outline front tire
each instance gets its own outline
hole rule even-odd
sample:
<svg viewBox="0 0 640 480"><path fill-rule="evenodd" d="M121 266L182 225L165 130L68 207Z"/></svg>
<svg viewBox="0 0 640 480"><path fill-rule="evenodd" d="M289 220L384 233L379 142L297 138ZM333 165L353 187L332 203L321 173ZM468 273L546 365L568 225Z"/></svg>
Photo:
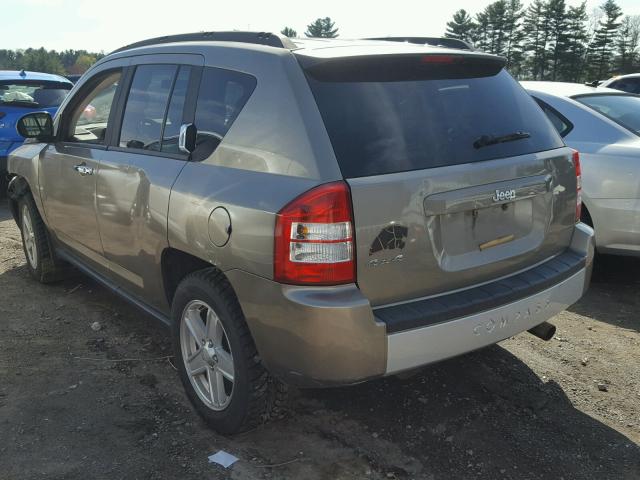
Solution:
<svg viewBox="0 0 640 480"><path fill-rule="evenodd" d="M281 405L286 395L285 387L270 376L260 362L256 348L233 290L223 274L213 269L206 269L187 276L178 287L172 304L173 340L179 375L188 396L197 411L212 428L221 433L229 435L253 428L270 418Z"/></svg>
<svg viewBox="0 0 640 480"><path fill-rule="evenodd" d="M25 255L28 269L32 277L42 283L49 283L59 280L63 273L63 269L55 260L50 244L47 230L31 195L25 195L18 201L19 222L22 238L23 248Z"/></svg>

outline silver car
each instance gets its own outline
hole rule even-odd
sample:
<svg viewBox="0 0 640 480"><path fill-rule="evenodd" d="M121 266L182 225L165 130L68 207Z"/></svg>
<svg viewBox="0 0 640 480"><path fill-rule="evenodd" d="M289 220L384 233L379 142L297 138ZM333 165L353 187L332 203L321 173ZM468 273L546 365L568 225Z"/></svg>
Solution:
<svg viewBox="0 0 640 480"><path fill-rule="evenodd" d="M579 84L544 82L521 82L527 91L536 99L568 145L580 151L582 171L582 182L583 220L595 228L597 248L599 252L626 255L640 255L640 96L602 87L592 87Z"/></svg>
<svg viewBox="0 0 640 480"><path fill-rule="evenodd" d="M504 58L474 52L385 41L291 40L271 34L243 32L217 32L159 38L126 47L103 58L80 79L54 119L42 113L25 116L18 126L30 140L9 159L11 208L22 234L29 272L44 283L61 277L70 263L171 327L180 377L197 411L219 432L230 433L249 428L268 417L282 400L283 382L303 387L351 384L408 370L490 345L526 330L548 340L555 329L545 321L578 300L588 286L593 256L593 231L578 219L579 156L566 146L533 100L504 69Z"/></svg>
<svg viewBox="0 0 640 480"><path fill-rule="evenodd" d="M613 77L603 82L598 85L600 87L604 87L624 91L628 93L640 94L640 73L632 73L634 74L629 74Z"/></svg>

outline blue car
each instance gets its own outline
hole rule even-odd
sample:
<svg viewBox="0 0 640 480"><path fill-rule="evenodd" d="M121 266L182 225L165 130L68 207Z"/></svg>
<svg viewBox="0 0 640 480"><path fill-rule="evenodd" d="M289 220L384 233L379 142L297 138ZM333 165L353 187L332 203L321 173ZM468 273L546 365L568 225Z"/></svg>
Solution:
<svg viewBox="0 0 640 480"><path fill-rule="evenodd" d="M58 75L25 71L0 71L0 196L4 196L6 189L7 158L9 153L23 143L24 139L17 133L16 124L23 115L36 111L47 111L53 116L61 103L74 84L67 79Z"/></svg>

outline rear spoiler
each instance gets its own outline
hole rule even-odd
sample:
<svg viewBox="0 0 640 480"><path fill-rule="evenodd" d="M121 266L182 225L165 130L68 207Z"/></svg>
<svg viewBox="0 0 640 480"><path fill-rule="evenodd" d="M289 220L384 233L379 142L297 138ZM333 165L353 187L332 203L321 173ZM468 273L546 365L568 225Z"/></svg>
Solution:
<svg viewBox="0 0 640 480"><path fill-rule="evenodd" d="M464 78L473 78L493 76L500 72L506 65L506 59L500 56L470 52L466 53L460 52L446 52L379 54L337 57L320 59L303 55L297 55L298 61L308 75L318 81L331 82L365 82L410 81Z"/></svg>
<svg viewBox="0 0 640 480"><path fill-rule="evenodd" d="M367 38L364 40L371 40L388 41L410 43L414 44L436 46L455 49L474 51L472 44L463 40L454 38L438 37L376 37L374 38Z"/></svg>

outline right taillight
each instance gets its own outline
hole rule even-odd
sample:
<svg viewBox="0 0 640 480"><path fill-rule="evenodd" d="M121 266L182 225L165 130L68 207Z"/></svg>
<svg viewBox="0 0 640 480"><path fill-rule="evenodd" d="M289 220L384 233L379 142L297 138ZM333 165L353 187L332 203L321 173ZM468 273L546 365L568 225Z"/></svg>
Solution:
<svg viewBox="0 0 640 480"><path fill-rule="evenodd" d="M577 188L576 197L576 205L575 218L576 222L579 222L581 217L582 200L581 193L582 189L581 172L581 168L579 152L574 150L573 152L572 159L575 171L576 177L576 190Z"/></svg>
<svg viewBox="0 0 640 480"><path fill-rule="evenodd" d="M339 181L318 186L302 194L287 205L276 215L274 265L274 279L281 283L303 285L335 285L355 282L355 258L353 235L353 219L349 187L345 182Z"/></svg>

